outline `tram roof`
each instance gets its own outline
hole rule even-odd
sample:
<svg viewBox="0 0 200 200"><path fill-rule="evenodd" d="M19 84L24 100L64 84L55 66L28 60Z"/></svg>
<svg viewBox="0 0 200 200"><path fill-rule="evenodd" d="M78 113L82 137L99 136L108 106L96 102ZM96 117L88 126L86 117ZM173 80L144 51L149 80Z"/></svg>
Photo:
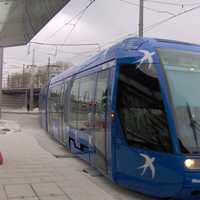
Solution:
<svg viewBox="0 0 200 200"><path fill-rule="evenodd" d="M139 56L139 54L138 50L149 50L154 51L158 48L163 48L176 49L188 51L200 52L200 45L189 43L172 40L162 39L149 38L131 37L133 38L128 38L104 50L81 65L79 66L75 66L71 68L68 69L62 73L56 76L51 80L51 84L55 83L80 72L99 65L106 62L110 60Z"/></svg>

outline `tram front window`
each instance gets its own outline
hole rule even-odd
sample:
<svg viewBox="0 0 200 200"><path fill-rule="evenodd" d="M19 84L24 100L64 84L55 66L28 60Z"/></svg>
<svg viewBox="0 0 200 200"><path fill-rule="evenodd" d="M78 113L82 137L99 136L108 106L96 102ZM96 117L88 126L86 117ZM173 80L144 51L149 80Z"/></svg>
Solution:
<svg viewBox="0 0 200 200"><path fill-rule="evenodd" d="M142 65L125 65L121 66L118 87L117 109L119 114L120 123L127 142L129 146L157 151L167 152L171 152L171 143L169 138L169 134L164 108L160 91L159 82L156 73L154 65L149 66L149 65L144 64Z"/></svg>
<svg viewBox="0 0 200 200"><path fill-rule="evenodd" d="M200 93L199 89L200 81L200 53L191 52L174 50L170 49L158 49L159 55L165 71L170 91L170 93L174 109L175 120L177 128L178 139L179 139L181 149L183 153L200 153Z"/></svg>

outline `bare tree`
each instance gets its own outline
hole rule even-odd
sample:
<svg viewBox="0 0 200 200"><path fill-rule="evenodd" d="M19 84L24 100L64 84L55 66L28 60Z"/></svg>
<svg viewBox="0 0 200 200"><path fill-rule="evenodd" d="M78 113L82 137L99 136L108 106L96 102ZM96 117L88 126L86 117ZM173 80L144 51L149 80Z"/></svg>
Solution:
<svg viewBox="0 0 200 200"><path fill-rule="evenodd" d="M53 76L54 76L64 71L72 66L73 66L73 64L60 61L59 61L55 63L57 64L46 65L44 66L38 66L34 72L32 72L33 78L33 82L34 88L40 88L48 82L48 75L50 80ZM28 71L24 70L24 71L20 73L20 72L9 75L8 74L7 83L7 87L10 88L30 88L30 80L31 72L29 69Z"/></svg>

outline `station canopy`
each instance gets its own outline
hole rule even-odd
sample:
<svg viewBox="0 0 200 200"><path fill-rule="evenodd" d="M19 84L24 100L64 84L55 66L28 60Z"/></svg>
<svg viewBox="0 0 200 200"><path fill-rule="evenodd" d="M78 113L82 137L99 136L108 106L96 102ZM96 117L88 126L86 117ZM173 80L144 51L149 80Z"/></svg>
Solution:
<svg viewBox="0 0 200 200"><path fill-rule="evenodd" d="M71 0L0 0L0 47L6 47L11 46L24 45L28 43L54 16L56 14Z"/></svg>

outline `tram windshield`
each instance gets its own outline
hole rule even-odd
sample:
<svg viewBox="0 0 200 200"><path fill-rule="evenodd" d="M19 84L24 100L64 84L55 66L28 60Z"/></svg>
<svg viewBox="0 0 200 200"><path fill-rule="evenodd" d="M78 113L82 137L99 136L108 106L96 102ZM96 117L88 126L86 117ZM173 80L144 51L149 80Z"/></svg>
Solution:
<svg viewBox="0 0 200 200"><path fill-rule="evenodd" d="M130 146L145 149L156 151L167 152L171 152L171 144L167 122L163 104L162 97L155 67L153 64L125 65L120 66L120 72L119 77L117 97L117 109L119 116L121 127L127 143Z"/></svg>
<svg viewBox="0 0 200 200"><path fill-rule="evenodd" d="M200 53L184 51L169 49L158 49L158 52L165 71L169 87L170 93L174 108L175 123L176 123L179 142L183 153L200 153Z"/></svg>

